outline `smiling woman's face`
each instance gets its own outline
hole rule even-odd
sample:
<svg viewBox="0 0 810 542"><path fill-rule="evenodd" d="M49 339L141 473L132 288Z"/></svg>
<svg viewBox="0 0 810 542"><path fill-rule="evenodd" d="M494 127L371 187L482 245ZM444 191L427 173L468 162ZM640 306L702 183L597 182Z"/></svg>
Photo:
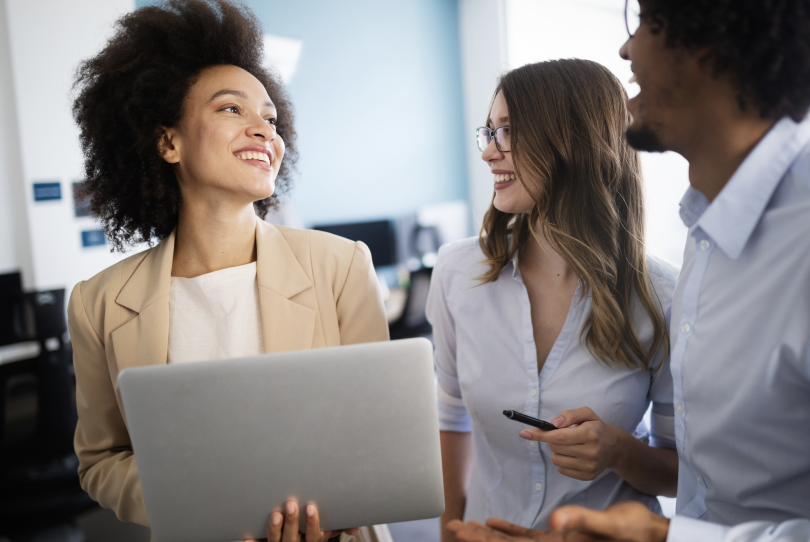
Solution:
<svg viewBox="0 0 810 542"><path fill-rule="evenodd" d="M247 71L231 65L209 67L200 73L184 103L183 117L176 127L166 129L166 137L161 141L162 157L173 165L184 199L200 197L245 204L269 197L274 193L276 177L284 155L285 147L283 140L276 132L276 109L262 84Z"/></svg>
<svg viewBox="0 0 810 542"><path fill-rule="evenodd" d="M493 175L494 188L495 192L493 203L494 207L503 213L531 213L535 203L520 181L516 178L512 152L503 153L497 148L494 137L482 154L482 158L489 166ZM509 124L509 114L506 102L501 92L498 92L493 101L488 120L486 125L492 129Z"/></svg>

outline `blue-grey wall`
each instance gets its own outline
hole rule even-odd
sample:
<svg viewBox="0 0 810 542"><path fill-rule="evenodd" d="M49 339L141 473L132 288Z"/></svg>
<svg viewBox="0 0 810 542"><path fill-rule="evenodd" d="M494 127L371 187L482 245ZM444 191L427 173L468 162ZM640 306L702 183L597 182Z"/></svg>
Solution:
<svg viewBox="0 0 810 542"><path fill-rule="evenodd" d="M467 198L464 127L458 25L457 0L296 0L247 0L246 4L257 13L267 33L304 40L301 56L289 89L296 111L300 154L299 175L290 199L306 225L403 215L415 211L420 205ZM137 7L156 2L137 0Z"/></svg>

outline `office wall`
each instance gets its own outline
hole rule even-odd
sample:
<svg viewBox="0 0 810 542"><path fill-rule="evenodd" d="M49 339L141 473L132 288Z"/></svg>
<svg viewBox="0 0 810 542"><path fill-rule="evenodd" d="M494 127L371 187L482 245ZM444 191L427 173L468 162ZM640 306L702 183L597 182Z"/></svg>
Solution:
<svg viewBox="0 0 810 542"><path fill-rule="evenodd" d="M0 0L0 273L16 270L22 270L24 287L33 284L33 266L31 258L22 180L23 175L20 154L17 118L13 85L10 46L6 13L6 0Z"/></svg>
<svg viewBox="0 0 810 542"><path fill-rule="evenodd" d="M267 33L301 39L304 44L298 68L289 88L296 107L300 151L299 177L291 198L305 224L347 221L412 213L423 205L467 198L465 138L456 0L416 0L394 3L360 0L339 3L322 0L291 2L255 0L248 2L262 20ZM22 267L27 288L71 287L124 257L110 252L108 246L82 247L82 232L98 229L91 218L74 216L71 184L82 179L82 158L70 112L72 80L78 63L98 51L108 37L114 20L136 7L134 0L0 0L0 125L0 271ZM59 182L61 200L34 202L34 182Z"/></svg>
<svg viewBox="0 0 810 542"><path fill-rule="evenodd" d="M459 20L462 63L465 131L464 136L465 155L467 162L469 199L473 230L477 232L493 197L493 177L488 166L482 159L474 138L474 130L484 124L494 89L502 72L509 69L505 0L459 0Z"/></svg>
<svg viewBox="0 0 810 542"><path fill-rule="evenodd" d="M98 228L90 218L77 218L74 214L71 191L71 182L82 179L83 163L78 141L78 131L73 122L70 111L71 100L70 93L74 72L79 62L98 51L109 35L112 21L134 8L133 0L4 0L5 28L8 34L18 147L16 152L21 166L21 175L12 179L12 192L21 189L25 218L15 218L17 224L23 224L28 231L33 277L25 286L39 288L65 287L70 291L75 283L91 276L120 259L120 255L110 254L107 246L83 248L81 232ZM56 182L60 184L62 197L58 200L34 202L33 183ZM13 158L2 157L3 163L15 163ZM4 78L3 89L9 79Z"/></svg>
<svg viewBox="0 0 810 542"><path fill-rule="evenodd" d="M296 109L296 123L300 149L299 176L290 198L305 225L409 214L422 205L467 198L465 142L471 139L464 130L457 5L456 0L409 0L405 2L309 0L292 2L284 0L249 0L245 3L258 15L267 33L304 41L297 69L288 87ZM156 2L137 0L138 7Z"/></svg>

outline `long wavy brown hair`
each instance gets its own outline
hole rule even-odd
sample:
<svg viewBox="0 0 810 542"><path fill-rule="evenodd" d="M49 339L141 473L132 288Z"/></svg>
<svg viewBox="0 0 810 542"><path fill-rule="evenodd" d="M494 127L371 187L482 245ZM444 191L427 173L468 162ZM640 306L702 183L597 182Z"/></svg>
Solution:
<svg viewBox="0 0 810 542"><path fill-rule="evenodd" d="M525 244L541 234L573 269L591 300L591 311L583 334L587 348L601 362L646 370L660 351L666 360L670 346L664 314L649 280L644 243L643 185L638 153L627 145L624 134L628 121L625 90L615 76L600 64L585 60L568 59L528 64L503 75L493 95L502 94L508 109L512 153L516 177L535 202L530 214L512 214L499 211L491 204L485 216L479 238L489 269L478 279L485 283L497 280L502 270ZM652 323L652 341L644 345L631 321L635 295Z"/></svg>

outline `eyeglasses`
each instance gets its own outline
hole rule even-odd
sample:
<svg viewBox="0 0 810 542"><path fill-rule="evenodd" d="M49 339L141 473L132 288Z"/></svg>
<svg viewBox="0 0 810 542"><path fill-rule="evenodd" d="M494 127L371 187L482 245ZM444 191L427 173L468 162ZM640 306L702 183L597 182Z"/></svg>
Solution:
<svg viewBox="0 0 810 542"><path fill-rule="evenodd" d="M629 36L632 37L637 31L641 24L641 10L639 0L625 0L625 18L626 26Z"/></svg>
<svg viewBox="0 0 810 542"><path fill-rule="evenodd" d="M486 127L480 127L476 129L476 139L479 150L484 152L494 138L496 147L501 152L506 153L511 151L509 125L504 125L493 129Z"/></svg>

